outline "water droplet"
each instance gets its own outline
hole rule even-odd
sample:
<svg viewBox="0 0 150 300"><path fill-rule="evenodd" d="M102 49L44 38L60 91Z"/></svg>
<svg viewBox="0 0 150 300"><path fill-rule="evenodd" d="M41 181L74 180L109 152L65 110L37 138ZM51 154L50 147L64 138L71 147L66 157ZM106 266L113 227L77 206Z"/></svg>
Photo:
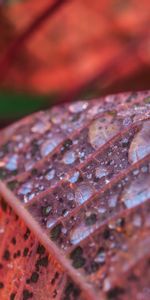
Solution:
<svg viewBox="0 0 150 300"><path fill-rule="evenodd" d="M95 171L95 175L97 179L98 177L99 179L103 177L108 175L108 172L106 168L99 166L101 167L97 167Z"/></svg>
<svg viewBox="0 0 150 300"><path fill-rule="evenodd" d="M140 132L137 133L132 142L130 146L129 153L129 161L132 163L134 163L143 158L147 155L150 154L150 121L145 121L147 122L144 122L143 126Z"/></svg>
<svg viewBox="0 0 150 300"><path fill-rule="evenodd" d="M71 231L70 236L71 237L70 240L73 245L77 244L78 243L84 239L91 233L93 232L93 231L92 227L88 227L82 224L76 228L75 229Z"/></svg>
<svg viewBox="0 0 150 300"><path fill-rule="evenodd" d="M112 116L110 116L108 115L106 119L98 119L92 122L92 123L89 129L89 140L92 146L96 149L103 145L114 136L119 132L120 126L116 123L112 121Z"/></svg>
<svg viewBox="0 0 150 300"><path fill-rule="evenodd" d="M107 211L106 208L101 206L101 207L98 208L98 212L101 214L107 213L105 212Z"/></svg>
<svg viewBox="0 0 150 300"><path fill-rule="evenodd" d="M41 146L40 153L41 151L41 154L43 157L47 155L53 151L59 144L60 143L62 142L63 138L62 136L56 136L52 138L50 138L44 142Z"/></svg>
<svg viewBox="0 0 150 300"><path fill-rule="evenodd" d="M84 101L80 101L73 103L70 105L69 104L69 108L70 112L75 113L79 113L86 109L88 106L88 102Z"/></svg>
<svg viewBox="0 0 150 300"><path fill-rule="evenodd" d="M138 175L139 174L139 170L138 169L134 169L136 170L133 170L133 175Z"/></svg>
<svg viewBox="0 0 150 300"><path fill-rule="evenodd" d="M75 162L76 157L74 152L72 151L68 151L64 154L63 161L65 164L71 164Z"/></svg>
<svg viewBox="0 0 150 300"><path fill-rule="evenodd" d="M28 183L23 184L20 189L19 188L18 194L26 195L31 192L31 191L33 187L31 182L26 182Z"/></svg>
<svg viewBox="0 0 150 300"><path fill-rule="evenodd" d="M79 171L75 171L69 178L69 180L67 180L71 183L74 183L78 181L80 175Z"/></svg>
<svg viewBox="0 0 150 300"><path fill-rule="evenodd" d="M96 262L103 264L104 263L106 258L106 254L104 250L105 249L101 247L98 252L97 257L93 260Z"/></svg>
<svg viewBox="0 0 150 300"><path fill-rule="evenodd" d="M54 218L50 218L47 220L46 227L49 229L50 228L55 224L56 220Z"/></svg>
<svg viewBox="0 0 150 300"><path fill-rule="evenodd" d="M129 187L126 188L123 192L121 199L122 203L123 201L125 205L128 209L129 208L133 207L145 201L149 198L150 198L150 176L146 176L142 181L138 178L131 183Z"/></svg>
<svg viewBox="0 0 150 300"><path fill-rule="evenodd" d="M44 134L46 131L50 129L51 125L47 120L43 121L44 122L40 121L38 122L31 128L31 132L36 133Z"/></svg>
<svg viewBox="0 0 150 300"><path fill-rule="evenodd" d="M50 170L46 175L45 178L48 180L52 180L53 179L55 174L55 170L54 169Z"/></svg>
<svg viewBox="0 0 150 300"><path fill-rule="evenodd" d="M80 187L79 185L75 192L75 199L78 204L81 204L88 200L92 195L93 194L93 190L91 186L90 188L90 186L85 184L81 184Z"/></svg>
<svg viewBox="0 0 150 300"><path fill-rule="evenodd" d="M67 111L66 114L64 110L63 113L59 113L61 112L58 108L54 107L51 111L52 115L53 114L51 118L51 120L53 123L54 124L63 124L65 120L66 120L68 116Z"/></svg>
<svg viewBox="0 0 150 300"><path fill-rule="evenodd" d="M147 166L143 166L141 169L142 173L147 173L148 171L148 167Z"/></svg>
<svg viewBox="0 0 150 300"><path fill-rule="evenodd" d="M10 157L6 164L6 169L11 170L9 171L13 171L17 170L18 160L18 155L12 155L14 156Z"/></svg>

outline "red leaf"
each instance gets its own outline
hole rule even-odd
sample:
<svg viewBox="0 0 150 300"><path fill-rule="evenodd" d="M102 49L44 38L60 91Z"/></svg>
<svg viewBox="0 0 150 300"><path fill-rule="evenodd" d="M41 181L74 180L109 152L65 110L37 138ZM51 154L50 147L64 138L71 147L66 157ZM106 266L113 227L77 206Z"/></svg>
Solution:
<svg viewBox="0 0 150 300"><path fill-rule="evenodd" d="M1 200L0 234L1 238L0 261L0 285L1 299L69 299L105 299L110 300L139 299L139 295L145 300L149 299L149 254L150 240L149 236L150 188L150 149L149 145L150 137L149 129L150 125L150 91L134 93L120 94L86 102L77 102L56 107L49 111L41 112L25 119L1 132L0 161L0 175L2 180L0 184Z"/></svg>
<svg viewBox="0 0 150 300"><path fill-rule="evenodd" d="M148 0L141 1L91 1L87 0L81 1L52 1L47 0L43 1L23 1L17 2L12 5L3 6L1 10L2 20L2 38L4 35L4 48L1 54L1 86L43 93L47 93L52 92L57 94L68 91L74 92L84 86L88 86L90 82L94 82L96 77L99 81L100 90L112 89L114 85L118 87L121 79L125 79L139 74L142 82L143 80L141 73L144 69L149 70L149 36L150 4ZM10 27L9 36L6 42L5 37L7 32L6 27Z"/></svg>

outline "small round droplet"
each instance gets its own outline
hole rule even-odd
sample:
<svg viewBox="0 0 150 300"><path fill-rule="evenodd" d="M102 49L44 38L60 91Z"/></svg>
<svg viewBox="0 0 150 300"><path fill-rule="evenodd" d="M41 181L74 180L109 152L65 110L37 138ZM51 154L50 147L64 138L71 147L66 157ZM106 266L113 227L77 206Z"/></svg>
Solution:
<svg viewBox="0 0 150 300"><path fill-rule="evenodd" d="M97 167L95 171L95 174L96 178L100 179L101 178L108 175L108 172L106 168L99 166L101 167Z"/></svg>
<svg viewBox="0 0 150 300"><path fill-rule="evenodd" d="M83 184L79 185L79 186L75 192L75 199L78 204L81 204L88 200L92 195L93 194L93 190L91 186L84 184Z"/></svg>
<svg viewBox="0 0 150 300"><path fill-rule="evenodd" d="M79 101L75 103L71 103L73 104L69 105L69 108L70 112L75 113L79 113L85 110L88 106L88 102L84 101Z"/></svg>
<svg viewBox="0 0 150 300"><path fill-rule="evenodd" d="M103 264L104 263L106 258L106 254L103 248L100 248L97 255L95 259L95 262Z"/></svg>
<svg viewBox="0 0 150 300"><path fill-rule="evenodd" d="M53 179L55 174L55 170L54 169L50 170L46 175L45 178L48 180L52 180Z"/></svg>
<svg viewBox="0 0 150 300"><path fill-rule="evenodd" d="M71 164L75 162L76 157L74 152L72 151L68 151L64 154L63 161L65 164Z"/></svg>
<svg viewBox="0 0 150 300"><path fill-rule="evenodd" d="M12 155L14 156L10 157L6 164L6 166L5 166L7 170L13 171L17 170L18 164L18 155Z"/></svg>

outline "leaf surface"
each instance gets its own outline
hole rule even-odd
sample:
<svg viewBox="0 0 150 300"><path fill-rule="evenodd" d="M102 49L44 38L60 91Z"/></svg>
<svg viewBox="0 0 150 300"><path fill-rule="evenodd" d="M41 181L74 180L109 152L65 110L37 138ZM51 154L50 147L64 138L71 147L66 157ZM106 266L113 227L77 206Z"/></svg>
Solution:
<svg viewBox="0 0 150 300"><path fill-rule="evenodd" d="M110 300L139 299L139 294L145 300L149 298L149 258L150 240L149 235L150 221L150 149L149 145L150 139L150 91L112 95L102 98L89 101L80 101L55 107L50 110L34 114L1 131L0 152L0 191L1 195L0 228L1 247L0 252L0 292L2 300L15 299L63 299L67 300L78 299L104 299Z"/></svg>

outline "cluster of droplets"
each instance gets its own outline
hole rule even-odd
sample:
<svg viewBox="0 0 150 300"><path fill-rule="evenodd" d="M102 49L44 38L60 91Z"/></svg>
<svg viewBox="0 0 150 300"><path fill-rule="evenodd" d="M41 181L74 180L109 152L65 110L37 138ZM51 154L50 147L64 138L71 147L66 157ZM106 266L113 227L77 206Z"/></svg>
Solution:
<svg viewBox="0 0 150 300"><path fill-rule="evenodd" d="M99 160L101 156L102 158L105 152L102 146L103 146L104 141L101 141L102 143L98 148L93 157L93 154L95 150L95 131L91 131L92 124L88 127L82 130L79 137L73 140L67 139L63 142L62 147L58 149L58 152L54 152L56 153L38 166L37 170L33 168L32 177L32 181L28 175L24 182L19 183L18 194L19 198L23 197L21 192L25 185L31 180L33 187L31 191L28 195L28 200L32 199L31 195L40 193L41 191L49 188L54 186L58 181L66 179L69 175L70 178L69 172L72 172L72 167L78 165L86 163L86 159L90 156L90 161L94 160L95 158ZM96 135L96 139L101 136L102 136L102 131L105 137L105 148L110 148L109 152L107 152L108 160L106 155L106 160L97 163L96 179L100 176L97 176L100 171L107 173L113 172L113 163L118 169L118 166L111 159L111 154L114 153L114 158L120 158L120 167L118 170L122 169L127 166L126 159L126 154L125 152L129 150L128 147L132 137L136 130L130 130L127 138L124 138L124 142L120 143L120 148L123 144L123 149L117 151L118 145L114 145L111 152L111 146L110 137L113 137L112 134L114 135L113 141L114 143L115 136L117 138L118 131L112 131L108 120L108 124L105 118L106 124L104 127L99 127L98 136ZM102 120L98 118L95 122L99 121L105 124L103 117ZM116 124L120 124L116 126L121 126L122 121L118 120ZM135 152L135 147L130 151L131 155L134 150ZM111 122L113 117L110 117ZM110 169L108 172L107 168ZM25 200L27 197L25 195ZM110 166L107 165L110 163ZM122 150L122 154L120 153Z"/></svg>
<svg viewBox="0 0 150 300"><path fill-rule="evenodd" d="M79 206L75 213L70 213L63 218L63 225L58 218L51 231L52 233L59 225L59 233L56 239L56 243L61 247L65 249L80 242L86 238L84 237L90 237L91 233L98 229L107 219L120 212L122 212L128 209L131 209L147 201L150 197L150 192L149 188L150 184L150 164L148 159L148 163L141 166L140 168L131 170L128 175L124 175L122 179L118 179L110 189L105 187L105 191L98 195L89 199L82 203L81 208Z"/></svg>

